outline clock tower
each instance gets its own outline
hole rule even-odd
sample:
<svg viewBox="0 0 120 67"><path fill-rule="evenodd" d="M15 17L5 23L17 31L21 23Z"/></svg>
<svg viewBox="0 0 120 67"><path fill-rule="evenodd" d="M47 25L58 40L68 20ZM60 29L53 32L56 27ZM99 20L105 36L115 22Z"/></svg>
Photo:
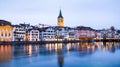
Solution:
<svg viewBox="0 0 120 67"><path fill-rule="evenodd" d="M64 16L63 18L62 13L60 9L59 15L57 19L58 20L57 23L58 26L64 26Z"/></svg>

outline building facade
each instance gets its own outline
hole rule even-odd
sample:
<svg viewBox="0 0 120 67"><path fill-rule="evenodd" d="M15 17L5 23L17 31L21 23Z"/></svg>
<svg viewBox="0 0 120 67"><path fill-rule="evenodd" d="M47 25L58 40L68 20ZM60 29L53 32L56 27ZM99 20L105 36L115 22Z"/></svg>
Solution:
<svg viewBox="0 0 120 67"><path fill-rule="evenodd" d="M13 25L13 41L24 41L25 32L25 28L23 26L19 25Z"/></svg>
<svg viewBox="0 0 120 67"><path fill-rule="evenodd" d="M55 40L55 31L53 27L43 27L45 28L41 28L39 29L40 33L40 40L45 40L45 41L49 40L47 41Z"/></svg>
<svg viewBox="0 0 120 67"><path fill-rule="evenodd" d="M23 23L25 24L13 25L13 41L25 41L25 36L26 30L28 30L30 26L31 25L27 24Z"/></svg>
<svg viewBox="0 0 120 67"><path fill-rule="evenodd" d="M79 26L75 28L76 35L75 33L76 40L77 39L88 39L91 38L89 39L94 38L96 37L96 33L94 29L93 29L89 27Z"/></svg>
<svg viewBox="0 0 120 67"><path fill-rule="evenodd" d="M12 41L13 32L12 34L12 32L13 28L10 22L4 20L0 20L0 41Z"/></svg>
<svg viewBox="0 0 120 67"><path fill-rule="evenodd" d="M63 26L65 27L55 26L54 28L56 33L57 39L68 39L66 40L71 39L75 38L74 37L74 29L70 28L71 27L67 27Z"/></svg>
<svg viewBox="0 0 120 67"><path fill-rule="evenodd" d="M27 35L28 33L27 38L29 38L24 40L33 41L39 41L39 30L37 29L32 28L34 29L28 29L27 33Z"/></svg>

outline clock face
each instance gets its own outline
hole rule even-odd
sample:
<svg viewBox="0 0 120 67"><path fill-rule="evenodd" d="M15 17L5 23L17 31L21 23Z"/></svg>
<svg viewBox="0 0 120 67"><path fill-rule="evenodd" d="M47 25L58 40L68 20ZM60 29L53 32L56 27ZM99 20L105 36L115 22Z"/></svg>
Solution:
<svg viewBox="0 0 120 67"><path fill-rule="evenodd" d="M64 24L63 20L65 19L62 18L58 18L58 26L63 26Z"/></svg>

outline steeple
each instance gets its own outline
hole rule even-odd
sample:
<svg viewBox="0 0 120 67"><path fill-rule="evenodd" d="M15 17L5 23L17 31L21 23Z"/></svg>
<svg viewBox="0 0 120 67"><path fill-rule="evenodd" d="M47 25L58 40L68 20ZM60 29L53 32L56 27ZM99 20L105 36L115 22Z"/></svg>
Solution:
<svg viewBox="0 0 120 67"><path fill-rule="evenodd" d="M63 18L61 10L61 8L59 14L58 18Z"/></svg>
<svg viewBox="0 0 120 67"><path fill-rule="evenodd" d="M63 18L62 13L60 9L59 15L57 19L58 19L58 23L57 21L58 26L64 26L64 16Z"/></svg>

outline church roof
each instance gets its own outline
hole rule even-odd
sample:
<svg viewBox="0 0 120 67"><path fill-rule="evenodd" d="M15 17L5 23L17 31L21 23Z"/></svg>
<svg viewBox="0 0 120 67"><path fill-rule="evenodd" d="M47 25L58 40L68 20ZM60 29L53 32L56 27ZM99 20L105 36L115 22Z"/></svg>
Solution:
<svg viewBox="0 0 120 67"><path fill-rule="evenodd" d="M63 18L61 10L60 10L58 18Z"/></svg>

